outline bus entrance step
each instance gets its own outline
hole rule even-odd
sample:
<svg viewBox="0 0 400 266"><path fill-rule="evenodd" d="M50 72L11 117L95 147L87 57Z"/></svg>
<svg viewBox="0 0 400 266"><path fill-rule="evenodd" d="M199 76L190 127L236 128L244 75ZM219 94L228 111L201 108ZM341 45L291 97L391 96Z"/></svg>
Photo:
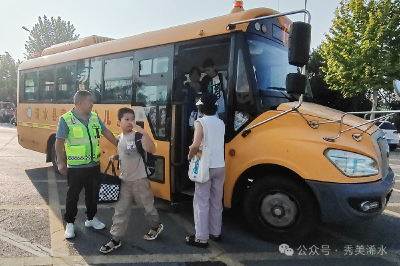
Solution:
<svg viewBox="0 0 400 266"><path fill-rule="evenodd" d="M188 189L180 191L180 193L187 195L194 196L194 188L192 189Z"/></svg>

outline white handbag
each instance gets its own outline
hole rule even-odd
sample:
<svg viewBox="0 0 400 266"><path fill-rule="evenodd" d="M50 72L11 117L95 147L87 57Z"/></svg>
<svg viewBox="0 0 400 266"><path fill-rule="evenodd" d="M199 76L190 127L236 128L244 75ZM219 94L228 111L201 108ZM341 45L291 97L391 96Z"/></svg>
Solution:
<svg viewBox="0 0 400 266"><path fill-rule="evenodd" d="M198 152L191 160L189 164L189 169L188 173L189 179L195 182L202 183L203 183L207 182L210 178L209 171L211 159L212 150L206 146L207 134L206 135L207 130L207 127L204 121L202 121L203 131L203 141L201 147Z"/></svg>

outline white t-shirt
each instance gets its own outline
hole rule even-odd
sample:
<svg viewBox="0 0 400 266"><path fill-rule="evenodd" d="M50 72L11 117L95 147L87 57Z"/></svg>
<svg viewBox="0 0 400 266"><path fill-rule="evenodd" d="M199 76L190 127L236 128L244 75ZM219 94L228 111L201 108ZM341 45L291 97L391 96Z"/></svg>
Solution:
<svg viewBox="0 0 400 266"><path fill-rule="evenodd" d="M214 115L215 116L204 116L196 121L200 122L203 128L203 135L202 146L204 141L204 135L206 135L206 141L205 145L212 150L210 168L219 168L225 166L224 157L224 145L225 125L223 121Z"/></svg>
<svg viewBox="0 0 400 266"><path fill-rule="evenodd" d="M121 170L120 178L125 181L131 181L136 180L142 178L147 178L147 174L143 160L141 156L137 150L136 143L135 135L136 131L132 131L126 135L122 134L118 135L118 152L120 163L120 172ZM142 142L143 149L146 150L145 143L146 142Z"/></svg>

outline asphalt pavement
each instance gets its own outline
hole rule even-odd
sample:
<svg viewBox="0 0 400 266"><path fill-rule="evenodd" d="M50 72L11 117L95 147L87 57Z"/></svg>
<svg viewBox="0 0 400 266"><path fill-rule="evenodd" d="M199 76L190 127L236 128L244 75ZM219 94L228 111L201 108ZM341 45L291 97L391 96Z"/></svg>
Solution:
<svg viewBox="0 0 400 266"><path fill-rule="evenodd" d="M22 148L18 143L16 127L0 123L0 266L27 265L127 265L206 266L243 265L247 266L274 265L400 265L400 149L390 153L390 164L396 175L396 185L386 210L379 217L351 226L340 226L328 224L320 224L313 235L301 244L284 246L263 241L250 231L243 218L238 212L224 211L223 220L223 241L219 243L210 242L208 250L187 246L184 242L185 236L193 234L194 230L192 207L190 202L180 204L172 207L168 202L156 199L156 206L159 211L165 229L156 241L143 241L143 236L148 230L148 224L141 210L134 204L126 236L122 240L122 247L107 255L100 254L99 248L110 240L109 230L112 223L113 208L110 204L99 205L97 217L107 225L103 231L84 227L85 216L84 195L82 191L78 209L78 214L75 224L76 237L70 240L64 239L64 227L62 216L65 210L65 197L67 189L66 177L54 173L50 163L45 163L45 155Z"/></svg>

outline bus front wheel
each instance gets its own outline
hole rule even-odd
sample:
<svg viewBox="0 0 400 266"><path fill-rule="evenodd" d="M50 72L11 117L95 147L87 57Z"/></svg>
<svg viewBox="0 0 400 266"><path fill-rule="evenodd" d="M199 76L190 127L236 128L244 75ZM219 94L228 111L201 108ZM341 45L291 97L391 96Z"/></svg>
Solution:
<svg viewBox="0 0 400 266"><path fill-rule="evenodd" d="M271 242L286 243L295 243L306 238L316 226L319 220L319 213L316 201L308 188L302 183L297 180L283 176L275 176L273 177L266 177L255 181L246 192L244 203L244 213L248 224L255 233L264 239Z"/></svg>

